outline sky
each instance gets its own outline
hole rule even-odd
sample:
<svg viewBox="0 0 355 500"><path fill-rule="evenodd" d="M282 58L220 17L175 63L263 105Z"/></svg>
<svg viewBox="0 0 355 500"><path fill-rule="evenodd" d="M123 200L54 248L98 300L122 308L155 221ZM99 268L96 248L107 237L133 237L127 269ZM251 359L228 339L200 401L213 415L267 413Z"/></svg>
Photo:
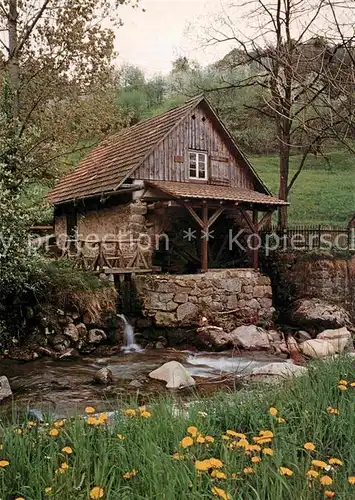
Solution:
<svg viewBox="0 0 355 500"><path fill-rule="evenodd" d="M167 73L171 68L171 62L179 56L184 56L196 60L203 65L208 64L220 58L228 52L228 47L202 47L201 40L203 36L204 28L208 26L213 18L221 11L223 0L141 0L138 10L127 6L122 6L120 11L124 26L117 29L116 38L116 48L119 53L118 63L129 63L139 66L150 76L160 73ZM141 12L144 7L145 12Z"/></svg>

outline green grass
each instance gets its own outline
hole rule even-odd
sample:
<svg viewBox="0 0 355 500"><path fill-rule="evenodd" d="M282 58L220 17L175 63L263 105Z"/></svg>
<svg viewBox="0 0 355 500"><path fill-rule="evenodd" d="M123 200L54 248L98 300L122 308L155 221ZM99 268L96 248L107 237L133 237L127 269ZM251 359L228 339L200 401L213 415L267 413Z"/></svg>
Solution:
<svg viewBox="0 0 355 500"><path fill-rule="evenodd" d="M45 488L53 488L49 498L61 500L88 499L92 488L101 487L106 500L171 500L190 499L205 500L214 498L212 488L222 488L226 493L225 498L249 500L315 500L324 499L324 488L318 478L309 483L305 475L313 459L327 461L332 457L340 459L344 464L326 472L319 468L320 477L328 475L334 483L326 489L336 491L336 499L350 500L355 498L355 486L348 484L348 476L355 476L355 388L349 386L347 391L340 391L337 386L340 379L355 380L355 369L351 359L341 358L335 361L311 364L309 376L289 381L286 385L267 389L263 386L248 388L237 393L219 393L206 400L198 400L197 395L187 413L172 411L172 402L165 399L152 402L149 408L151 418L143 418L137 409L137 416L128 417L121 410L112 424L90 425L79 416L64 423L57 437L49 436L49 430L55 426L29 428L26 422L16 422L17 428L2 423L0 430L2 444L1 458L10 464L0 470L0 497L6 499L24 498L28 500L40 500L45 498ZM244 433L251 444L261 430L272 430L274 437L271 442L261 446L273 449L273 457L257 451L248 456L243 448L229 446L233 439L225 440L221 436L229 429ZM212 479L210 471L198 473L195 467L196 461L213 458L222 460L226 479ZM192 446L184 449L179 444L193 424L203 436L212 436L215 442L198 444L195 439ZM293 473L290 477L280 474L279 467L288 467ZM315 452L305 451L303 445L307 442L315 443ZM330 415L326 409L330 406L339 409L339 415ZM70 446L74 453L67 455L61 451L64 446ZM137 473L126 480L123 475L134 468ZM57 471L63 463L68 463L68 469L62 473ZM261 462L253 465L251 457L260 455ZM278 409L277 417L267 411L271 406ZM244 468L252 466L254 474L243 473ZM176 453L182 454L182 461L171 458ZM278 423L278 417L284 418L286 422ZM117 437L119 432L125 439Z"/></svg>
<svg viewBox="0 0 355 500"><path fill-rule="evenodd" d="M290 195L289 224L331 224L345 227L355 210L355 156L345 150L335 150L325 154L327 159L310 155L302 172L296 182ZM261 156L249 158L261 177L273 194L277 195L279 184L279 161L278 156ZM291 156L291 173L295 172L300 162L300 156Z"/></svg>

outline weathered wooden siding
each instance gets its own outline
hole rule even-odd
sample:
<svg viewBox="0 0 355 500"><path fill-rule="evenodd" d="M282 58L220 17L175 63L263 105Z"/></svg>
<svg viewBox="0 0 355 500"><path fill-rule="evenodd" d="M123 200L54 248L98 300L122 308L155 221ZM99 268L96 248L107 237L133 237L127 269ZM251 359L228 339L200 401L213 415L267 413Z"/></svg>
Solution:
<svg viewBox="0 0 355 500"><path fill-rule="evenodd" d="M248 169L240 165L228 147L228 143L219 132L202 107L195 110L172 132L164 140L150 155L142 165L133 174L133 178L151 180L165 180L185 182L191 182L188 175L189 150L199 150L209 153L209 183L222 184L245 188L254 189L254 179ZM194 114L195 119L191 118Z"/></svg>

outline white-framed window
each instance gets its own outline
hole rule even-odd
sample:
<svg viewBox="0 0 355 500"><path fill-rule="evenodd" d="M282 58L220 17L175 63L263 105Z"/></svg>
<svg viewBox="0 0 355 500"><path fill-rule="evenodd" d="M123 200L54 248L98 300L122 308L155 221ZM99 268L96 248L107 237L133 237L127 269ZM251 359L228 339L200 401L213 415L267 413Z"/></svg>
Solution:
<svg viewBox="0 0 355 500"><path fill-rule="evenodd" d="M208 180L208 157L207 153L200 152L194 151L189 151L189 179Z"/></svg>

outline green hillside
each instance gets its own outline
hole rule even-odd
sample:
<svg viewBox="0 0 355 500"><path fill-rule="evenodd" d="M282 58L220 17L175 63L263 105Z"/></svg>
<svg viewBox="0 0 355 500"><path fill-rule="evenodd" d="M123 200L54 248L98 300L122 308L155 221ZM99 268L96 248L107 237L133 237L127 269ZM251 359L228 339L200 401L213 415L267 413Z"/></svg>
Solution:
<svg viewBox="0 0 355 500"><path fill-rule="evenodd" d="M308 159L304 169L295 184L290 196L289 224L329 224L342 226L346 225L355 211L355 156L345 150L336 150L327 153L325 158L311 155ZM278 156L266 156L250 157L250 161L273 194L277 195L279 182L278 173ZM293 156L291 160L292 172L295 172L300 160L300 156Z"/></svg>

